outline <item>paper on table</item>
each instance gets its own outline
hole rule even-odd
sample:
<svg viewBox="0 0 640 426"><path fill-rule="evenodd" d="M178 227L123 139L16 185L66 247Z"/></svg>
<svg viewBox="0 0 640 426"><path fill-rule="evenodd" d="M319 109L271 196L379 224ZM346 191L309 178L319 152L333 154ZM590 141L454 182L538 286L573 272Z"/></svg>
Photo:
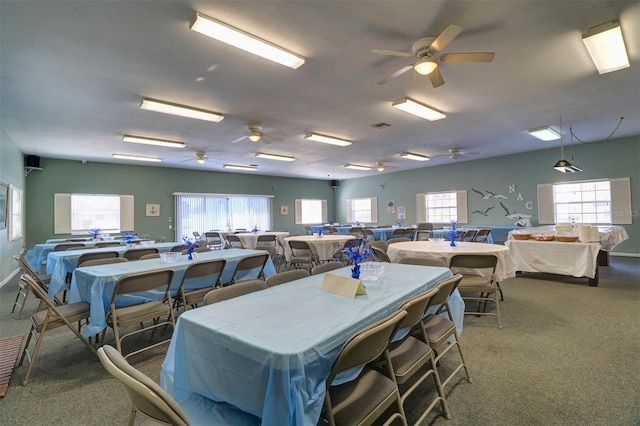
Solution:
<svg viewBox="0 0 640 426"><path fill-rule="evenodd" d="M321 289L324 291L346 297L353 298L357 295L365 295L367 294L361 280L329 273L325 273Z"/></svg>

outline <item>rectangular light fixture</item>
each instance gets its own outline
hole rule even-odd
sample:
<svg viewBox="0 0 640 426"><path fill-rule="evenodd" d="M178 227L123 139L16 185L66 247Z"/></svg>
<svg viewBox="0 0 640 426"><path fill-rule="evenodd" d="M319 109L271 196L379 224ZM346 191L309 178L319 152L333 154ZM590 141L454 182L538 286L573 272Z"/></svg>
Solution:
<svg viewBox="0 0 640 426"><path fill-rule="evenodd" d="M316 133L308 133L305 135L305 139L306 139L318 142L340 146L347 146L351 145L351 141L344 139L334 137Z"/></svg>
<svg viewBox="0 0 640 426"><path fill-rule="evenodd" d="M261 158L274 160L283 161L294 161L295 159L294 157L281 155L273 154L259 152L255 154L256 157Z"/></svg>
<svg viewBox="0 0 640 426"><path fill-rule="evenodd" d="M426 119L430 121L434 121L442 119L446 117L445 114L430 107L426 105L414 100L407 97L403 97L396 100L392 103L392 106L403 111L410 113L422 118Z"/></svg>
<svg viewBox="0 0 640 426"><path fill-rule="evenodd" d="M359 170L365 171L372 170L372 167L365 166L361 165L351 164L347 164L343 167L350 169Z"/></svg>
<svg viewBox="0 0 640 426"><path fill-rule="evenodd" d="M187 145L183 142L166 140L162 139L151 138L138 136L128 135L123 135L122 140L125 142L143 144L175 148L183 148Z"/></svg>
<svg viewBox="0 0 640 426"><path fill-rule="evenodd" d="M427 161L431 159L427 156L422 155L408 152L404 152L399 155L400 157L413 160L420 161Z"/></svg>
<svg viewBox="0 0 640 426"><path fill-rule="evenodd" d="M532 136L544 141L558 140L562 137L559 132L548 126L543 126L545 127L541 127L528 130L528 133Z"/></svg>
<svg viewBox="0 0 640 426"><path fill-rule="evenodd" d="M254 171L258 170L258 167L254 165L241 165L225 164L224 163L223 168L228 169L239 170L250 171Z"/></svg>
<svg viewBox="0 0 640 426"><path fill-rule="evenodd" d="M190 21L189 28L204 35L223 42L248 52L291 68L296 69L305 63L305 58L269 42L219 21L196 12Z"/></svg>
<svg viewBox="0 0 640 426"><path fill-rule="evenodd" d="M140 108L146 110L158 112L180 116L214 122L219 122L225 117L222 115L214 112L192 107L146 98L144 98L141 103Z"/></svg>
<svg viewBox="0 0 640 426"><path fill-rule="evenodd" d="M137 161L154 162L161 162L163 158L155 157L149 157L133 155L122 154L118 154L114 153L112 156L112 158L120 159Z"/></svg>
<svg viewBox="0 0 640 426"><path fill-rule="evenodd" d="M602 74L626 68L630 66L619 22L615 21L611 21L589 28L582 38L585 45L599 73Z"/></svg>

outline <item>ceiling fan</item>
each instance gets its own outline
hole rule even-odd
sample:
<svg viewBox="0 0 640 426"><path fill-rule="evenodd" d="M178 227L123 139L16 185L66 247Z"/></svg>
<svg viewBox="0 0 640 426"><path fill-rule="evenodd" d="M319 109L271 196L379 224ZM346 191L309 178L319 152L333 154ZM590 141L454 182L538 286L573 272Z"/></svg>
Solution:
<svg viewBox="0 0 640 426"><path fill-rule="evenodd" d="M236 143L247 139L254 143L261 141L268 143L275 140L280 140L281 138L273 129L263 128L259 123L254 123L252 124L248 124L248 134L240 137L230 142L232 143Z"/></svg>
<svg viewBox="0 0 640 426"><path fill-rule="evenodd" d="M450 159L455 161L464 157L479 154L478 152L474 152L464 151L457 148L453 148L449 149L447 154L445 154L429 156L431 158L445 157L449 157Z"/></svg>
<svg viewBox="0 0 640 426"><path fill-rule="evenodd" d="M208 157L205 151L196 151L196 156L185 160L180 161L182 162L195 161L199 164L202 165L206 163L208 159Z"/></svg>
<svg viewBox="0 0 640 426"><path fill-rule="evenodd" d="M491 62L495 56L495 52L441 53L441 52L463 29L458 26L449 24L437 37L424 37L414 42L411 53L391 50L377 49L372 50L373 53L391 56L398 56L416 59L414 63L407 65L388 75L378 82L378 84L384 84L406 72L413 68L420 74L428 76L434 88L444 85L444 80L440 71L437 61L444 62Z"/></svg>

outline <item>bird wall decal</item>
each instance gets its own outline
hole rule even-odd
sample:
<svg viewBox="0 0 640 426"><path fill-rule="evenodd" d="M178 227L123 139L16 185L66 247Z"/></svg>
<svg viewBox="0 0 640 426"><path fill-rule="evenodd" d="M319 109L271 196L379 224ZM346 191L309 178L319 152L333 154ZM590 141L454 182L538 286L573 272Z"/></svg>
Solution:
<svg viewBox="0 0 640 426"><path fill-rule="evenodd" d="M509 199L506 196L489 191L482 192L473 188L471 188L473 192L474 192L480 195L482 199Z"/></svg>
<svg viewBox="0 0 640 426"><path fill-rule="evenodd" d="M515 224L516 226L521 227L531 226L530 219L533 215L528 215L517 213L516 211L510 212L508 208L501 202L500 203L501 206L506 213L506 217L516 221Z"/></svg>
<svg viewBox="0 0 640 426"><path fill-rule="evenodd" d="M477 210L475 210L471 213L473 214L475 213L480 214L484 216L488 216L488 212L495 207L489 207L483 211Z"/></svg>

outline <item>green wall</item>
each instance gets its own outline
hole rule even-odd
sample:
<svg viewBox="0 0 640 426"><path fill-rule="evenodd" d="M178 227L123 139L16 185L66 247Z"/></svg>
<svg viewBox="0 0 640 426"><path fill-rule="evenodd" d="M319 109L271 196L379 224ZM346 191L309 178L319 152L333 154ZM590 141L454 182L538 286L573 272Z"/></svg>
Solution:
<svg viewBox="0 0 640 426"><path fill-rule="evenodd" d="M537 211L537 184L554 183L603 178L631 177L631 189L633 224L624 226L630 238L615 248L614 252L640 254L640 137L631 137L590 144L574 144L572 150L575 161L571 160L571 150L565 149L566 158L585 170L581 173L563 174L554 170L552 166L560 157L560 149L548 149L519 154L472 161L459 161L452 164L393 173L384 173L376 176L342 181L337 193L337 205L336 218L343 222L346 217L346 204L343 200L360 197L378 197L379 224L395 224L396 214L387 214L387 201L394 201L397 206L406 206L407 216L404 225L416 224L416 206L415 193L461 190L467 190L469 224L475 225L514 225L514 221L505 217L505 212L497 201L482 199L472 188L485 192L490 191L507 196L507 200L501 200L510 210L525 214L532 214L531 222L534 226L538 224ZM486 216L471 213L475 210L485 211L488 207L493 207Z"/></svg>

